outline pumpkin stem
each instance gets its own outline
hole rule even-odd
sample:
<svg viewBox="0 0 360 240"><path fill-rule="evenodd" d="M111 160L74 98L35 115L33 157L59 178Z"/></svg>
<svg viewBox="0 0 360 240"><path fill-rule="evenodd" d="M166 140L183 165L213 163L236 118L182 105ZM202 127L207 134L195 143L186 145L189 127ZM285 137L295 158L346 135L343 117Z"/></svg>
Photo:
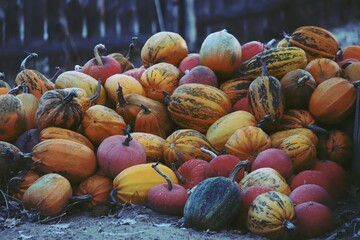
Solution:
<svg viewBox="0 0 360 240"><path fill-rule="evenodd" d="M144 114L150 114L151 112L151 110L145 105L141 103L140 106L144 111Z"/></svg>
<svg viewBox="0 0 360 240"><path fill-rule="evenodd" d="M301 86L300 87L304 85L304 83L310 79L310 76L309 75L305 75L301 77L300 77L297 82L297 85Z"/></svg>
<svg viewBox="0 0 360 240"><path fill-rule="evenodd" d="M296 230L296 226L290 221L289 220L285 220L283 223L283 225L285 229L290 231L294 231Z"/></svg>
<svg viewBox="0 0 360 240"><path fill-rule="evenodd" d="M287 34L284 30L283 33L283 37L288 41L292 38L291 35Z"/></svg>
<svg viewBox="0 0 360 240"><path fill-rule="evenodd" d="M4 72L0 72L0 80L4 81L5 80L5 76Z"/></svg>
<svg viewBox="0 0 360 240"><path fill-rule="evenodd" d="M171 191L173 187L172 183L169 177L158 168L157 166L159 163L160 162L155 162L157 163L152 164L152 169L153 167L156 171L158 173L163 177L164 177L168 184L168 190Z"/></svg>
<svg viewBox="0 0 360 240"><path fill-rule="evenodd" d="M335 61L338 62L342 60L343 58L343 52L341 48L340 47L336 53L335 57Z"/></svg>
<svg viewBox="0 0 360 240"><path fill-rule="evenodd" d="M26 81L22 81L20 85L21 87L22 93L30 93L30 92L29 88L25 82Z"/></svg>
<svg viewBox="0 0 360 240"><path fill-rule="evenodd" d="M32 58L36 58L39 56L35 53L29 53L29 55L21 62L20 69L21 71L26 69L26 65L28 60Z"/></svg>
<svg viewBox="0 0 360 240"><path fill-rule="evenodd" d="M185 184L187 181L187 179L181 175L177 169L176 168L175 163L172 163L171 166L171 168L175 174L178 180L183 184Z"/></svg>
<svg viewBox="0 0 360 240"><path fill-rule="evenodd" d="M125 133L126 137L123 143L121 143L125 146L129 146L131 140L133 140L133 139L128 128L129 127L127 127L123 129L124 133Z"/></svg>
<svg viewBox="0 0 360 240"><path fill-rule="evenodd" d="M162 92L164 96L164 100L166 107L170 102L170 97L168 92L164 90Z"/></svg>
<svg viewBox="0 0 360 240"><path fill-rule="evenodd" d="M101 85L101 80L98 80L98 82L97 86L96 91L90 98L90 102L92 103L97 100L100 95L101 88L102 84Z"/></svg>
<svg viewBox="0 0 360 240"><path fill-rule="evenodd" d="M23 86L19 85L15 87L8 91L10 92L6 93L9 94L15 95L19 93L19 91L23 88L21 87Z"/></svg>
<svg viewBox="0 0 360 240"><path fill-rule="evenodd" d="M264 125L265 123L271 119L271 114L267 114L266 116L265 114L265 117L257 122L256 127L260 127Z"/></svg>
<svg viewBox="0 0 360 240"><path fill-rule="evenodd" d="M8 189L10 189L14 191L18 191L20 190L20 186L19 183L24 181L25 179L22 177L15 176L17 177L12 177L9 181L7 185Z"/></svg>
<svg viewBox="0 0 360 240"><path fill-rule="evenodd" d="M62 70L58 65L56 68L56 71L50 80L50 81L54 83L56 79L60 74L62 71Z"/></svg>
<svg viewBox="0 0 360 240"><path fill-rule="evenodd" d="M217 155L213 152L212 151L205 148L206 147L202 147L199 149L203 152L208 154L213 158L217 157Z"/></svg>
<svg viewBox="0 0 360 240"><path fill-rule="evenodd" d="M132 52L133 52L134 48L136 45L137 39L139 38L135 37L132 37L132 41L130 45L129 44L129 48L128 52L125 57L129 60L130 60Z"/></svg>
<svg viewBox="0 0 360 240"><path fill-rule="evenodd" d="M234 180L235 182L235 179L240 170L244 167L246 168L246 172L247 171L250 165L250 161L248 160L243 160L245 161L241 161L238 163L236 165L230 174L228 178L233 182Z"/></svg>
<svg viewBox="0 0 360 240"><path fill-rule="evenodd" d="M117 197L117 189L115 188L113 188L109 193L110 204L115 205L119 205L120 203Z"/></svg>
<svg viewBox="0 0 360 240"><path fill-rule="evenodd" d="M259 61L262 67L262 73L261 75L262 77L267 76L267 68L266 61L260 56L256 56L257 61Z"/></svg>
<svg viewBox="0 0 360 240"><path fill-rule="evenodd" d="M310 130L314 132L319 132L327 134L329 134L327 130L314 124L306 124L308 125L303 125L303 127Z"/></svg>
<svg viewBox="0 0 360 240"><path fill-rule="evenodd" d="M75 64L74 70L76 71L80 71L83 67L84 66L76 65Z"/></svg>
<svg viewBox="0 0 360 240"><path fill-rule="evenodd" d="M14 159L15 157L15 153L11 147L5 147L3 152L0 152L0 156L1 154L4 158L9 159Z"/></svg>
<svg viewBox="0 0 360 240"><path fill-rule="evenodd" d="M68 93L67 96L65 96L62 102L65 104L71 103L70 102L74 99L72 98L77 97L77 95L75 91L72 91Z"/></svg>
<svg viewBox="0 0 360 240"><path fill-rule="evenodd" d="M97 65L102 66L103 64L103 62L99 53L99 49L104 50L106 50L105 45L101 44L97 44L94 48L94 53L95 59L97 63Z"/></svg>
<svg viewBox="0 0 360 240"><path fill-rule="evenodd" d="M272 39L265 44L264 47L266 49L270 49L272 45L273 45L276 40L274 37L273 39Z"/></svg>
<svg viewBox="0 0 360 240"><path fill-rule="evenodd" d="M121 83L118 83L117 96L119 105L122 107L125 107L128 103L124 97L121 85L119 84Z"/></svg>
<svg viewBox="0 0 360 240"><path fill-rule="evenodd" d="M93 197L93 195L89 194L84 194L86 195L78 196L74 196L70 197L69 202L71 204L85 203L88 202L92 201Z"/></svg>
<svg viewBox="0 0 360 240"><path fill-rule="evenodd" d="M353 87L357 87L356 88L360 86L360 80L358 80L351 83L355 86Z"/></svg>

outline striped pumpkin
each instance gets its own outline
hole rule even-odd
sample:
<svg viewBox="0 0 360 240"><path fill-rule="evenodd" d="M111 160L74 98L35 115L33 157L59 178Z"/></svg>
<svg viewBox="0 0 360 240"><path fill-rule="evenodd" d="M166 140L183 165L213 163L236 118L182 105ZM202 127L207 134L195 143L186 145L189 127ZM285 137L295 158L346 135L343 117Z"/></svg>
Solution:
<svg viewBox="0 0 360 240"><path fill-rule="evenodd" d="M225 153L231 154L237 156L241 160L248 160L252 163L260 152L267 149L271 147L271 141L268 135L260 128L253 126L247 126L236 130L229 138L226 143L224 149Z"/></svg>
<svg viewBox="0 0 360 240"><path fill-rule="evenodd" d="M265 237L271 239L294 239L296 232L296 224L295 226L296 216L295 207L292 201L288 196L276 191L271 191L259 195L255 198L251 205L249 209L247 221L247 227L251 233Z"/></svg>
<svg viewBox="0 0 360 240"><path fill-rule="evenodd" d="M152 134L150 133L138 132L134 132L130 134L134 139L138 141L144 148L146 153L147 161L148 162L155 162L159 161L163 162L164 160L164 154L163 147L165 143L165 139L157 135Z"/></svg>
<svg viewBox="0 0 360 240"><path fill-rule="evenodd" d="M307 61L305 52L301 48L295 47L287 47L285 48L272 48L265 51L260 54L253 57L249 60L245 62L241 65L239 70L247 75L254 76L260 76L263 68L261 63L257 59L259 55L266 63L266 67L269 75L280 79L287 73L292 70L297 69L302 69L306 67Z"/></svg>
<svg viewBox="0 0 360 240"><path fill-rule="evenodd" d="M291 192L290 186L288 185L286 181L281 175L281 174L272 168L264 167L265 168L260 168L253 171L248 174L239 182L240 188L241 189L245 189L252 186L267 186L272 188L276 191L280 192L288 196Z"/></svg>
<svg viewBox="0 0 360 240"><path fill-rule="evenodd" d="M257 77L252 77L247 75L245 76L238 76L230 79L221 84L219 88L226 94L228 95L232 103L233 104L234 104L239 100L247 96L248 89L251 82L251 81L255 79Z"/></svg>
<svg viewBox="0 0 360 240"><path fill-rule="evenodd" d="M285 111L279 124L279 129L282 130L287 130L297 128L307 128L316 132L317 131L325 131L327 130L321 128L316 125L316 122L313 116L306 110L293 109L289 109Z"/></svg>
<svg viewBox="0 0 360 240"><path fill-rule="evenodd" d="M264 62L263 69L264 71L262 75L251 82L248 92L248 98L250 111L255 117L257 121L263 120L267 116L271 117L260 127L268 132L276 129L277 125L282 117L284 110L284 98L282 92L281 85L278 79L274 77L266 75L266 69ZM261 62L264 60L258 60Z"/></svg>
<svg viewBox="0 0 360 240"><path fill-rule="evenodd" d="M277 148L283 150L290 158L293 164L293 168L295 173L308 169L314 164L316 159L317 151L315 146L309 138L304 135L300 134L295 134L285 139L279 144Z"/></svg>
<svg viewBox="0 0 360 240"><path fill-rule="evenodd" d="M232 113L227 114L216 121L209 127L206 134L206 138L210 141L213 146L218 149L223 149L226 143L233 133L238 129L248 126L256 126L256 119L250 112L238 110L240 111L230 112Z"/></svg>
<svg viewBox="0 0 360 240"><path fill-rule="evenodd" d="M167 165L171 167L173 163L178 169L185 161L192 159L200 159L209 161L213 158L208 154L203 152L200 148L204 147L218 155L219 151L215 149L205 136L201 133L195 130L191 129L179 129L172 133L166 140L163 146L164 155L164 159Z"/></svg>
<svg viewBox="0 0 360 240"><path fill-rule="evenodd" d="M293 32L289 38L289 46L293 46L301 48L306 52L306 56L308 61L310 61L316 58L328 58L334 60L337 52L339 48L339 44L337 39L334 34L327 30L321 27L315 26L302 26L293 31Z"/></svg>
<svg viewBox="0 0 360 240"><path fill-rule="evenodd" d="M75 93L73 92L68 93L67 91L63 90L49 90L43 94L39 101L38 108L35 115L35 124L37 129L41 130L47 127L59 127L68 129L73 130L77 130L80 125L83 115L84 115L83 108L79 102L75 97Z"/></svg>
<svg viewBox="0 0 360 240"><path fill-rule="evenodd" d="M192 83L182 85L176 88L172 95L169 98L168 105L167 107L172 120L181 127L193 129L205 134L211 124L212 124L217 120L231 111L232 105L229 97L224 92L217 88L208 85Z"/></svg>
<svg viewBox="0 0 360 240"><path fill-rule="evenodd" d="M278 131L274 133L269 136L271 140L271 144L272 148L277 148L282 141L288 137L289 137L296 134L301 134L307 136L312 142L316 147L319 141L319 140L317 136L314 132L309 129L305 128L293 128L293 129Z"/></svg>

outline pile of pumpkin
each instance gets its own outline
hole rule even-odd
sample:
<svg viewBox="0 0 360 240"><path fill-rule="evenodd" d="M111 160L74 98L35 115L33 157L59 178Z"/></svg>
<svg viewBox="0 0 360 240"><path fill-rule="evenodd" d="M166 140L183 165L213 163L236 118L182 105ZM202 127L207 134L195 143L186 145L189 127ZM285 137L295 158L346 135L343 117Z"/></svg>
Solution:
<svg viewBox="0 0 360 240"><path fill-rule="evenodd" d="M68 204L76 202L87 209L106 204L145 204L157 212L183 216L185 226L201 230L219 230L229 228L246 229L252 233L275 239L286 239L290 237L314 237L323 235L335 228L333 210L336 200L346 196L352 152L352 142L343 125L352 125L360 66L360 46L346 46L339 50L339 44L335 36L327 30L316 26L302 26L276 43L263 44L255 40L241 45L236 38L225 30L212 33L205 38L198 53L189 53L186 42L179 34L172 32L159 32L150 37L141 49L142 66L136 68L131 62L131 51L136 44L132 42L128 55L113 53L106 56L99 55L106 48L101 43L94 48L95 57L83 65L61 73L50 80L37 70L26 68L27 62L38 55L32 54L26 57L15 80L16 86L11 88L2 78L0 92L0 185L10 196L21 200L26 208L38 211L40 216L55 216L63 212Z"/></svg>

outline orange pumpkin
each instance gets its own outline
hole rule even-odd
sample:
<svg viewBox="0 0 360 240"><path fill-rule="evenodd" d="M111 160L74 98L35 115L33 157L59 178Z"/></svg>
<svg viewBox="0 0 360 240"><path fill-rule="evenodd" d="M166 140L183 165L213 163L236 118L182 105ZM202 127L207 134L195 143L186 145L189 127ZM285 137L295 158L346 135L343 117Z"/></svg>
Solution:
<svg viewBox="0 0 360 240"><path fill-rule="evenodd" d="M166 31L162 31L152 35L144 44L141 50L141 58L143 65L147 68L150 66L160 62L164 62L172 64L178 66L183 58L185 58L188 54L188 48L185 40L177 33Z"/></svg>
<svg viewBox="0 0 360 240"><path fill-rule="evenodd" d="M180 167L185 161L192 159L200 159L210 161L213 157L208 154L203 152L200 148L203 147L210 150L216 154L220 152L216 149L215 149L205 136L201 133L195 130L191 129L181 129L174 131L171 135L167 137L165 142L163 146L164 155L164 159L167 165L171 167L174 163L176 168Z"/></svg>
<svg viewBox="0 0 360 240"><path fill-rule="evenodd" d="M340 130L331 130L328 136L324 136L320 137L318 149L318 156L320 159L331 160L336 162L344 167L348 168L351 163L353 152L353 144L351 138L344 132Z"/></svg>
<svg viewBox="0 0 360 240"><path fill-rule="evenodd" d="M166 91L170 96L178 85L181 75L181 73L179 69L173 65L165 62L161 62L153 65L145 70L141 76L139 82L143 87L145 91L146 96L150 98L160 102L164 102L164 98L163 91Z"/></svg>
<svg viewBox="0 0 360 240"><path fill-rule="evenodd" d="M360 45L348 45L341 49L340 50L340 56L338 58L339 62L340 61L348 59L356 59L360 61Z"/></svg>
<svg viewBox="0 0 360 240"><path fill-rule="evenodd" d="M304 110L293 109L289 109L284 112L284 113L279 125L279 129L282 130L287 130L297 128L307 128L315 132L326 132L326 130L316 125L316 122L313 116L308 111Z"/></svg>
<svg viewBox="0 0 360 240"><path fill-rule="evenodd" d="M21 100L10 94L0 95L0 141L6 141L11 142L15 140L20 134L26 130L27 121L27 117L25 108L21 101Z"/></svg>
<svg viewBox="0 0 360 240"><path fill-rule="evenodd" d="M234 74L241 64L242 51L241 46L238 40L233 35L229 33L225 30L214 32L209 34L202 43L199 51L200 59L201 64L208 67L214 71L218 75L221 77L231 76L229 75Z"/></svg>
<svg viewBox="0 0 360 240"><path fill-rule="evenodd" d="M226 94L228 95L232 103L233 104L234 104L239 100L242 98L247 97L247 93L250 84L256 77L247 76L247 75L245 76L238 76L225 81L221 84L219 88Z"/></svg>
<svg viewBox="0 0 360 240"><path fill-rule="evenodd" d="M163 138L165 138L172 132L166 132L162 125L162 122L159 115L158 115L156 111L153 111L143 104L141 104L142 110L137 114L135 122L134 131L136 132L140 132L151 133L159 136Z"/></svg>
<svg viewBox="0 0 360 240"><path fill-rule="evenodd" d="M297 69L290 71L283 76L280 80L282 91L284 95L285 107L289 108L298 109L307 109L310 97L316 87L316 82L312 75L308 71L301 69Z"/></svg>
<svg viewBox="0 0 360 240"><path fill-rule="evenodd" d="M305 128L295 128L293 129L278 131L274 133L269 136L271 140L271 144L272 148L277 148L282 141L288 137L293 136L291 135L299 134L307 136L316 147L319 141L319 140L317 136L314 132L309 129Z"/></svg>
<svg viewBox="0 0 360 240"><path fill-rule="evenodd" d="M55 216L61 213L65 208L69 200L72 195L72 190L70 182L67 179L60 175L55 173L50 173L44 175L35 181L26 191L23 196L23 203L26 209L32 209L38 211L41 216Z"/></svg>
<svg viewBox="0 0 360 240"><path fill-rule="evenodd" d="M86 201L83 206L86 208L93 208L102 205L108 204L109 200L109 194L112 188L113 188L112 179L109 178L105 176L99 175L92 175L80 183L74 195L77 196L81 197L85 197Z"/></svg>
<svg viewBox="0 0 360 240"><path fill-rule="evenodd" d="M356 90L353 84L347 80L343 78L330 78L317 86L314 91L310 99L309 104L309 109L310 113L314 116L316 120L326 124L332 124L339 123L348 117L353 111L355 106L356 96Z"/></svg>
<svg viewBox="0 0 360 240"><path fill-rule="evenodd" d="M81 125L83 129L84 134L94 145L98 145L106 138L113 135L123 135L123 130L127 125L122 116L121 116L114 110L105 106L101 105L94 105L88 109L85 113L83 118L81 122Z"/></svg>
<svg viewBox="0 0 360 240"><path fill-rule="evenodd" d="M22 171L18 173L15 177L11 178L8 184L8 187L10 195L20 200L22 200L22 198L25 192L41 175L36 172L37 171L31 170L27 170L29 171Z"/></svg>
<svg viewBox="0 0 360 240"><path fill-rule="evenodd" d="M338 63L333 60L326 58L317 58L312 60L306 65L305 70L309 72L313 77L315 80L317 85L326 80L330 78L336 77L340 77L342 72L342 70L338 64Z"/></svg>
<svg viewBox="0 0 360 240"><path fill-rule="evenodd" d="M271 141L268 135L260 128L253 126L247 126L241 128L237 130L230 136L225 145L224 150L226 153L231 154L237 156L241 160L249 160L251 165L255 159L260 152L267 149L271 147Z"/></svg>
<svg viewBox="0 0 360 240"><path fill-rule="evenodd" d="M302 48L306 53L306 55L308 62L316 58L322 58L320 57L328 58L334 60L337 52L339 48L339 44L337 39L335 35L329 31L321 27L315 26L301 26L293 31L291 35L288 40L289 42L289 46L293 46Z"/></svg>
<svg viewBox="0 0 360 240"><path fill-rule="evenodd" d="M130 134L134 139L138 141L144 148L146 153L147 161L148 162L155 162L159 161L163 162L164 160L164 152L163 147L165 143L165 139L161 138L160 136L149 133L139 132L134 132Z"/></svg>

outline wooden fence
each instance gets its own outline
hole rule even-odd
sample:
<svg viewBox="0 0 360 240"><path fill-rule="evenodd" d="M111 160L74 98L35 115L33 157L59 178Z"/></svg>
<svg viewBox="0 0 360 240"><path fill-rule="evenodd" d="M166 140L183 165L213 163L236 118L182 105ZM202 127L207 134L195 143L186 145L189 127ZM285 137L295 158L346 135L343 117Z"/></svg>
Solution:
<svg viewBox="0 0 360 240"><path fill-rule="evenodd" d="M39 58L32 67L41 71L49 77L54 73L57 65L64 70L73 69L76 64L82 65L93 56L93 47L100 42L106 45L108 53L115 52L126 53L132 37L137 36L138 42L133 61L137 67L142 63L139 58L142 45L152 34L164 30L177 32L184 37L191 52L198 51L202 42L209 33L223 29L227 30L238 38L241 44L251 40L267 41L273 38L281 39L283 30L289 33L297 27L303 25L317 25L325 27L334 27L354 20L358 20L360 16L360 1L355 0L197 0L62 0L0 0L0 71L5 73L7 81L11 83L19 69L21 60L26 56L26 52L38 52Z"/></svg>

